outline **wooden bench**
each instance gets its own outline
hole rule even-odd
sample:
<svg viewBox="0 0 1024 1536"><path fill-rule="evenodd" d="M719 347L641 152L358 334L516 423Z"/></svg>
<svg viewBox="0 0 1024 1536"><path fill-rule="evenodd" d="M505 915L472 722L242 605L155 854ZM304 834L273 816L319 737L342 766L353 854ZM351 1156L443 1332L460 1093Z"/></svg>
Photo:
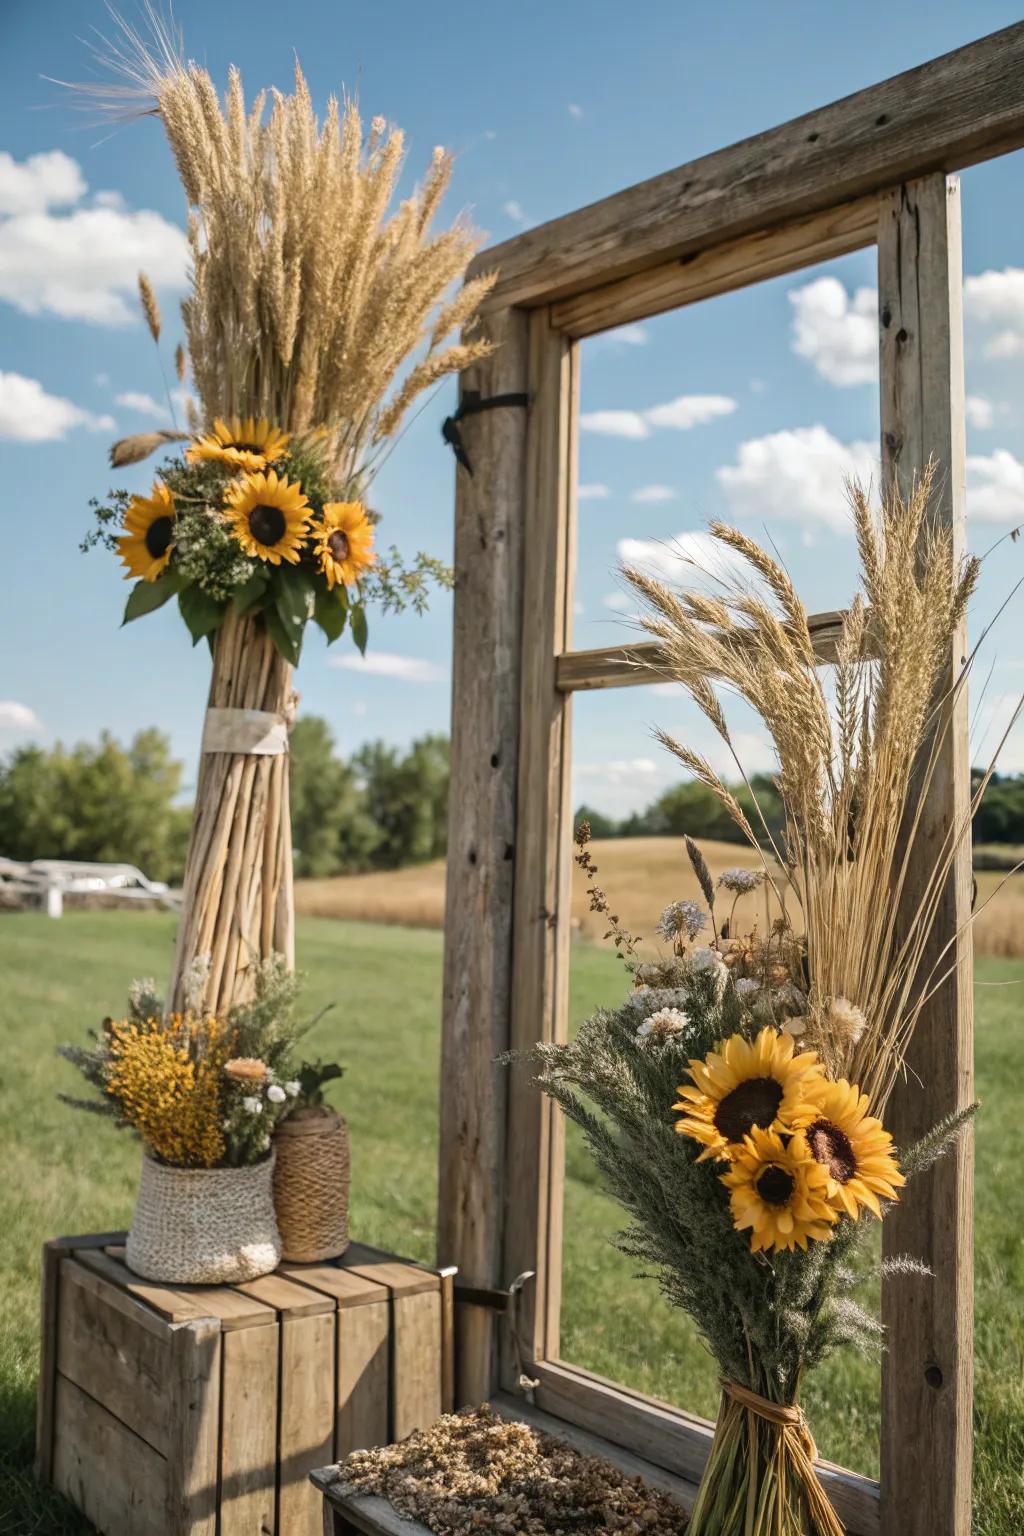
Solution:
<svg viewBox="0 0 1024 1536"><path fill-rule="evenodd" d="M647 1462L619 1446L562 1421L533 1407L523 1399L499 1393L492 1399L491 1407L500 1417L525 1423L548 1434L557 1436L585 1455L602 1457L631 1477L640 1476L647 1484L671 1494L688 1514L692 1508L696 1492L695 1485ZM323 1536L434 1536L429 1528L400 1514L388 1500L375 1496L357 1493L345 1484L343 1470L339 1465L331 1465L311 1472L311 1482L323 1497Z"/></svg>
<svg viewBox="0 0 1024 1536"><path fill-rule="evenodd" d="M36 1471L74 1503L105 1536L318 1536L322 1529L321 1498L309 1480L310 1471L357 1448L388 1442L432 1421L452 1403L452 1271L440 1272L355 1243L340 1260L317 1265L285 1264L269 1277L231 1287L162 1286L134 1275L124 1264L124 1233L55 1239L43 1246L42 1327Z"/></svg>

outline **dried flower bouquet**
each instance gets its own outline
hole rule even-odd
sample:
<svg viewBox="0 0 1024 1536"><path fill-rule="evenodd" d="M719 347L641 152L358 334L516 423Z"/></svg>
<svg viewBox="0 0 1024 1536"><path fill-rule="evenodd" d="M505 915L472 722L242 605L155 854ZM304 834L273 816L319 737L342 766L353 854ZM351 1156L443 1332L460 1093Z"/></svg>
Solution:
<svg viewBox="0 0 1024 1536"><path fill-rule="evenodd" d="M958 562L949 535L927 528L930 474L905 499L893 491L876 518L860 490L852 491L864 589L845 617L838 648L834 703L826 694L804 608L783 568L743 533L716 523L712 535L751 569L751 583L724 581L717 593L675 591L635 569L625 573L648 605L645 627L660 643L665 671L680 680L732 749L716 688L728 685L757 709L776 747L786 832L780 843L754 827L706 760L677 740L661 738L692 773L711 786L763 857L763 869L727 871L716 884L695 842L686 845L705 900L673 902L658 924L669 955L644 964L596 883L584 825L577 857L635 986L623 1006L594 1014L571 1043L536 1047L540 1084L580 1127L608 1187L632 1217L618 1244L657 1275L666 1298L692 1315L722 1370L722 1402L713 1446L689 1527L692 1536L842 1536L842 1526L814 1470L816 1451L798 1401L804 1374L843 1343L878 1349L882 1328L852 1297L868 1227L962 1132L974 1107L954 1113L914 1147L897 1152L882 1119L922 1009L956 958L927 959L939 893L970 833L970 816L935 843L922 840L915 790L927 785L964 671L949 683L949 658L977 577L977 562ZM761 883L774 888L775 914L765 932L735 932L736 901ZM896 925L894 918L911 856L929 870L920 907ZM913 1257L892 1262L894 1276L922 1270Z"/></svg>
<svg viewBox="0 0 1024 1536"><path fill-rule="evenodd" d="M174 358L180 382L192 376L199 402L187 401L189 432L161 431L123 439L111 450L114 466L135 463L172 441L187 443L183 454L164 463L148 497L114 491L86 542L116 547L135 582L124 615L129 622L175 599L194 640L211 639L213 671L182 913L169 1000L180 1011L184 976L196 955L213 957L204 1007L220 1014L252 992L254 965L275 951L293 959L293 928L286 744L294 702L291 678L310 619L332 643L347 629L361 651L367 645L368 607L423 609L431 583L451 580L443 564L423 553L407 566L398 552L375 549L377 517L366 502L374 475L413 403L440 380L486 354L489 343L473 333L478 308L493 280L483 276L458 287L478 239L462 221L437 233L432 226L451 174L452 156L437 148L421 186L388 215L404 153L403 134L376 117L366 135L355 103L331 100L321 123L298 67L293 91L247 101L234 68L223 105L207 71L183 57L179 41L146 6L152 37L144 40L127 24L105 55L119 79L87 93L118 116L157 115L164 127L189 204L190 291L182 306L187 344ZM142 276L140 292L146 322L158 346L162 324L155 294Z"/></svg>

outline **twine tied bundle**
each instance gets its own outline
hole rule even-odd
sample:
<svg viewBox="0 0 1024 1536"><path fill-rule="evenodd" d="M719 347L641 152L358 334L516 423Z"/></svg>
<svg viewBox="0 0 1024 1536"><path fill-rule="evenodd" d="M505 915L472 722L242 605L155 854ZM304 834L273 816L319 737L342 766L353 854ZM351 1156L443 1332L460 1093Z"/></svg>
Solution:
<svg viewBox="0 0 1024 1536"><path fill-rule="evenodd" d="M818 1477L816 1469L817 1449L802 1408L797 1404L779 1404L738 1383L723 1380L721 1404L712 1447L688 1528L688 1536L844 1536L844 1529Z"/></svg>

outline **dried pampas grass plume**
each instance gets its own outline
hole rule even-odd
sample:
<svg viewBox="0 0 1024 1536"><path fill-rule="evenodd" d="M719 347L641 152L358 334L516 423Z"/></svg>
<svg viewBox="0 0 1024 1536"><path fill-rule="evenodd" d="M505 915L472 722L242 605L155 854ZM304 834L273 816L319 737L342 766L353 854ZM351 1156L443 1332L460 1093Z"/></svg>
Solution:
<svg viewBox="0 0 1024 1536"><path fill-rule="evenodd" d="M180 343L176 346L175 353L175 372L178 380L181 384L185 382L187 367L187 359L184 347Z"/></svg>
<svg viewBox="0 0 1024 1536"><path fill-rule="evenodd" d="M113 443L109 451L109 461L112 468L119 468L141 462L167 443L186 440L187 434L174 431L159 430L153 432L130 435Z"/></svg>
<svg viewBox="0 0 1024 1536"><path fill-rule="evenodd" d="M141 306L147 326L155 343L159 343L161 331L161 315L155 292L147 275L140 271L138 275L138 286Z"/></svg>

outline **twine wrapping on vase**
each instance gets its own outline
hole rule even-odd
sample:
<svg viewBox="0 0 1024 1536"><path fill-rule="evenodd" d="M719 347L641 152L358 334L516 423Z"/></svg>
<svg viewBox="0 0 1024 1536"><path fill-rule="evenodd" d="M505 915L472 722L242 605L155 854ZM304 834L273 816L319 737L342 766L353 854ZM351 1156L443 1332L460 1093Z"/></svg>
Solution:
<svg viewBox="0 0 1024 1536"><path fill-rule="evenodd" d="M253 1279L273 1271L281 1257L280 1240L274 1214L272 1187L274 1152L266 1160L248 1167L183 1169L166 1166L144 1154L137 1202L125 1250L128 1267L145 1278L176 1284L230 1284Z"/></svg>
<svg viewBox="0 0 1024 1536"><path fill-rule="evenodd" d="M339 1256L348 1248L348 1204L350 1180L350 1155L347 1122L333 1111L325 1108L295 1111L278 1125L274 1138L276 1157L273 1192L284 1257L292 1262L316 1262Z"/></svg>

